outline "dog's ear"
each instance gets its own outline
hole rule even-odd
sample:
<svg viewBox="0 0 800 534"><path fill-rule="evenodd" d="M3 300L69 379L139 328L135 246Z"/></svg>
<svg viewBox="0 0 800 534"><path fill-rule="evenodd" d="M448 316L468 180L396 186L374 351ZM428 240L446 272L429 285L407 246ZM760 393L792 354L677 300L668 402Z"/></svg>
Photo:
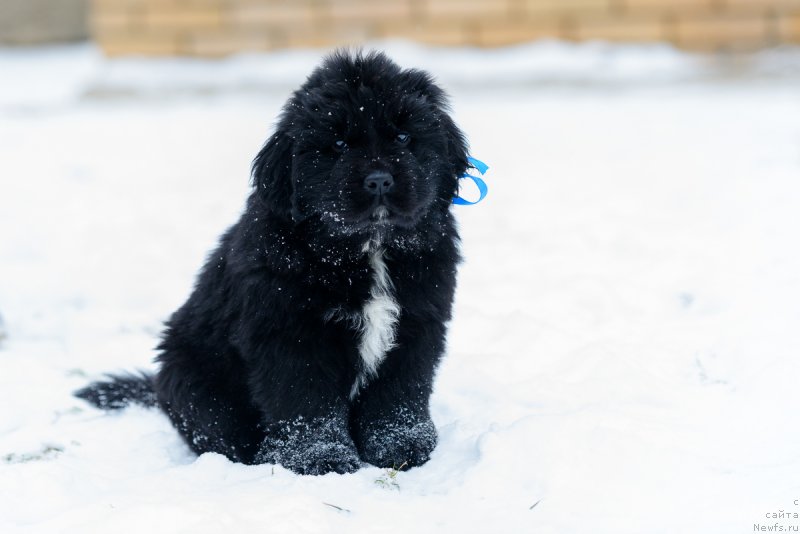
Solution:
<svg viewBox="0 0 800 534"><path fill-rule="evenodd" d="M468 144L465 136L450 117L450 109L447 96L428 73L420 70L411 69L405 72L408 93L416 94L418 98L433 106L434 110L447 138L447 152L448 160L456 177L464 173L468 166Z"/></svg>
<svg viewBox="0 0 800 534"><path fill-rule="evenodd" d="M252 182L255 189L255 193L269 211L285 217L292 217L292 201L293 189L291 180L292 164L292 144L290 138L283 133L277 132L269 138L254 160L252 167Z"/></svg>
<svg viewBox="0 0 800 534"><path fill-rule="evenodd" d="M468 160L468 144L465 135L456 125L450 117L448 113L443 112L440 118L441 124L445 132L447 140L447 152L450 163L457 177L465 173L469 165Z"/></svg>

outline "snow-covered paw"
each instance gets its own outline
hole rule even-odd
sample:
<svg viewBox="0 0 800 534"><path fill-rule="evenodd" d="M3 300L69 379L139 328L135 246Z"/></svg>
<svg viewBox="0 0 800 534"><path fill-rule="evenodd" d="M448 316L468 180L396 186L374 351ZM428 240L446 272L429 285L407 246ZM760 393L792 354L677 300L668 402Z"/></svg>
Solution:
<svg viewBox="0 0 800 534"><path fill-rule="evenodd" d="M321 475L331 472L342 473L353 473L361 467L361 462L353 442L349 435L342 425L332 421L303 422L303 420L273 425L256 456L255 463L273 463L278 464L299 474L310 475Z"/></svg>
<svg viewBox="0 0 800 534"><path fill-rule="evenodd" d="M421 465L427 462L437 442L437 433L431 419L422 419L410 424L394 422L370 425L359 441L358 445L362 460L378 467L404 469Z"/></svg>
<svg viewBox="0 0 800 534"><path fill-rule="evenodd" d="M343 474L355 472L360 466L360 460L354 448L338 443L317 442L309 444L304 448L288 451L284 450L270 463L277 463L299 474L310 475L320 475L332 472Z"/></svg>

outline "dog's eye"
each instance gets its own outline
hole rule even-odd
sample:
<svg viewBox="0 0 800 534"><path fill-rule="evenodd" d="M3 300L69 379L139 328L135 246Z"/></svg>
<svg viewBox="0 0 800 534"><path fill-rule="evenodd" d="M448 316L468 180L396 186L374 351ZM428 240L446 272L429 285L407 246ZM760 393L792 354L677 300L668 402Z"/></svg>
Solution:
<svg viewBox="0 0 800 534"><path fill-rule="evenodd" d="M340 151L340 152L346 149L348 145L345 141L342 140L338 140L334 142L333 147L336 151Z"/></svg>
<svg viewBox="0 0 800 534"><path fill-rule="evenodd" d="M400 144L403 145L407 145L410 141L411 138L409 134L405 133L398 133L396 137L396 141Z"/></svg>

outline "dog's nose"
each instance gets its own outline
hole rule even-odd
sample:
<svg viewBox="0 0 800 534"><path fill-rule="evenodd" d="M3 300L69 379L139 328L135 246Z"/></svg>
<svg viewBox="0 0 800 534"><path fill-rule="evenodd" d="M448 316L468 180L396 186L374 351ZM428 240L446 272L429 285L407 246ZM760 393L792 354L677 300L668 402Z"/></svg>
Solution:
<svg viewBox="0 0 800 534"><path fill-rule="evenodd" d="M364 185L365 189L375 195L382 195L388 193L393 186L394 182L392 175L390 173L383 171L373 171L365 178Z"/></svg>

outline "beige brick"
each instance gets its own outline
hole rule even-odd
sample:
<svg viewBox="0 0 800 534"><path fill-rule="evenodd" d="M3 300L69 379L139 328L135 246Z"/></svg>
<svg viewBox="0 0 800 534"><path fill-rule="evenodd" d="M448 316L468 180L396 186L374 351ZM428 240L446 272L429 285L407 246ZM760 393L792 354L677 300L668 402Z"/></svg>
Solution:
<svg viewBox="0 0 800 534"><path fill-rule="evenodd" d="M800 14L797 14L783 17L779 20L779 29L781 41L789 43L800 43Z"/></svg>
<svg viewBox="0 0 800 534"><path fill-rule="evenodd" d="M225 16L230 23L239 26L253 26L262 27L290 25L312 25L319 17L319 10L315 10L310 4L301 2L281 1L273 1L268 3L234 2L225 12Z"/></svg>
<svg viewBox="0 0 800 534"><path fill-rule="evenodd" d="M381 1L371 0L328 0L325 5L324 15L328 17L336 23L343 21L376 21L390 20L395 21L410 20L412 11L410 0Z"/></svg>
<svg viewBox="0 0 800 534"><path fill-rule="evenodd" d="M717 16L715 17L703 17L679 18L676 22L676 37L678 45L686 48L707 50L724 49L752 49L770 44L770 29L767 17L749 17Z"/></svg>
<svg viewBox="0 0 800 534"><path fill-rule="evenodd" d="M142 56L155 56L176 55L180 52L177 37L161 36L146 36L141 35L133 36L127 35L123 36L110 37L99 39L100 46L106 55L111 56L137 55Z"/></svg>
<svg viewBox="0 0 800 534"><path fill-rule="evenodd" d="M800 8L800 0L718 0L724 7L733 10L752 8L770 8L785 9Z"/></svg>
<svg viewBox="0 0 800 534"><path fill-rule="evenodd" d="M579 40L595 40L644 42L668 40L669 36L665 22L656 13L651 16L627 17L584 17L575 19L571 28L571 36Z"/></svg>
<svg viewBox="0 0 800 534"><path fill-rule="evenodd" d="M570 14L586 12L607 12L611 11L614 4L614 0L517 0L515 8L529 14L536 16L549 13L564 14Z"/></svg>
<svg viewBox="0 0 800 534"><path fill-rule="evenodd" d="M491 47L496 46L505 46L523 43L541 39L554 39L566 37L564 29L558 20L552 18L549 23L533 22L517 22L503 25L487 24L479 27L476 36L478 45Z"/></svg>
<svg viewBox="0 0 800 534"><path fill-rule="evenodd" d="M621 8L625 11L637 12L682 13L712 12L719 10L722 0L618 0Z"/></svg>
<svg viewBox="0 0 800 534"><path fill-rule="evenodd" d="M410 34L407 38L416 42L433 46L463 46L468 44L472 44L472 40L468 36L467 32L462 28L452 27L450 28L440 28L433 32L420 32Z"/></svg>
<svg viewBox="0 0 800 534"><path fill-rule="evenodd" d="M212 6L178 7L148 6L143 14L143 24L149 28L160 29L214 29L221 27L221 11L219 7Z"/></svg>
<svg viewBox="0 0 800 534"><path fill-rule="evenodd" d="M270 35L266 33L255 35L237 34L229 32L223 33L203 33L193 34L186 39L185 48L187 53L197 56L210 57L219 57L244 52L265 51L273 47L274 40L270 39Z"/></svg>
<svg viewBox="0 0 800 534"><path fill-rule="evenodd" d="M328 34L324 34L299 35L294 32L290 32L285 39L285 46L289 48L327 48L339 46L354 45L361 44L356 40L343 42Z"/></svg>
<svg viewBox="0 0 800 534"><path fill-rule="evenodd" d="M376 28L377 32L376 37L383 38L399 38L437 46L455 46L468 44L473 36L464 23L460 20L442 18L435 20L426 20L422 22L408 23L381 22Z"/></svg>
<svg viewBox="0 0 800 534"><path fill-rule="evenodd" d="M89 20L92 31L105 32L121 31L125 32L141 23L142 18L139 12L134 10L116 9L93 10L90 14Z"/></svg>
<svg viewBox="0 0 800 534"><path fill-rule="evenodd" d="M358 45L362 44L367 40L376 36L376 29L362 25L337 25L322 28L297 30L293 28L286 31L286 45L290 47L312 47L317 48L324 47Z"/></svg>
<svg viewBox="0 0 800 534"><path fill-rule="evenodd" d="M512 0L423 0L424 6L422 12L425 17L452 17L456 19L489 16L507 16L511 14L512 10Z"/></svg>

